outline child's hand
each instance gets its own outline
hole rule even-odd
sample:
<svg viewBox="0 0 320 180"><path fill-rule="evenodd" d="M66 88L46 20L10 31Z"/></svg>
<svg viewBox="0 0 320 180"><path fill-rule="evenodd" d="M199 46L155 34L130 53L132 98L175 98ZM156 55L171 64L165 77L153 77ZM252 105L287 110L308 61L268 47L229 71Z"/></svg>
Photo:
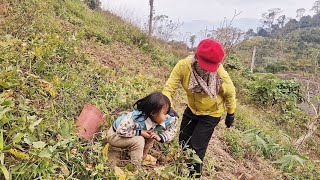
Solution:
<svg viewBox="0 0 320 180"><path fill-rule="evenodd" d="M150 137L150 138L154 139L158 141L161 141L161 137L155 133L153 131Z"/></svg>
<svg viewBox="0 0 320 180"><path fill-rule="evenodd" d="M153 134L151 132L146 130L142 130L140 135L145 138L149 138L147 139L151 138L151 134Z"/></svg>

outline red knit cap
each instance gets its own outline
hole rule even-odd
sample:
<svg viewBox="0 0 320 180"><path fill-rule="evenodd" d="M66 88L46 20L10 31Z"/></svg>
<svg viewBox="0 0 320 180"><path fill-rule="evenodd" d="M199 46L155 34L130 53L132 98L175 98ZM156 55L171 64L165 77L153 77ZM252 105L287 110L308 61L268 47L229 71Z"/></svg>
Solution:
<svg viewBox="0 0 320 180"><path fill-rule="evenodd" d="M196 56L199 64L201 68L207 71L212 72L216 72L218 68L220 63L223 61L224 57L224 50L222 45L217 41L210 39L205 39L200 42L196 50Z"/></svg>

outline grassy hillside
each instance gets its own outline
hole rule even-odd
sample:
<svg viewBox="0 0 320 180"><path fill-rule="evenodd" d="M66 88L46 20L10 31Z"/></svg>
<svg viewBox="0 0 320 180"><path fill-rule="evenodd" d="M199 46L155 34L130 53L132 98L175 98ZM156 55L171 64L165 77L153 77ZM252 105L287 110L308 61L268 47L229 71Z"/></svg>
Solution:
<svg viewBox="0 0 320 180"><path fill-rule="evenodd" d="M74 122L85 102L92 103L105 112L109 123L121 112L131 107L134 101L154 90L160 90L165 78L177 60L179 55L167 50L166 46L152 41L143 33L136 28L118 18L106 12L95 12L89 9L78 0L51 0L47 1L33 0L4 0L0 6L1 23L0 31L0 116L1 132L0 136L1 168L5 175L9 172L12 179L57 178L75 178L88 179L107 178L110 171L101 154L104 132L98 137L99 141L83 142L74 133ZM102 128L107 129L108 125Z"/></svg>
<svg viewBox="0 0 320 180"><path fill-rule="evenodd" d="M134 101L155 90L161 90L171 69L180 58L187 55L181 51L177 52L164 43L151 39L137 28L123 21L118 17L106 12L92 11L79 0L2 0L0 4L0 167L0 179L8 178L17 179L106 179L113 176L114 171L102 153L106 131L116 117L124 111L131 108ZM236 85L239 98L235 128L224 130L223 122L220 123L213 141L215 147L210 145L204 167L204 174L206 178L229 179L250 177L242 174L253 173L251 177L258 177L262 179L291 178L319 179L319 152L315 148L320 144L318 138L313 138L305 144L301 150L296 150L291 143L305 131L309 116L294 107L299 99L299 87L295 82L281 80L269 74L252 74L240 63L244 58L231 57L226 65ZM74 129L75 120L86 102L92 103L106 113L107 120L100 133L90 142L83 141L76 136ZM176 140L172 144L161 147L166 155L171 158L171 162L153 171L148 170L140 173L140 178L168 179L181 178L186 175L186 162L195 158L180 152ZM177 108L181 116L184 100L178 98ZM239 175L239 166L244 173Z"/></svg>

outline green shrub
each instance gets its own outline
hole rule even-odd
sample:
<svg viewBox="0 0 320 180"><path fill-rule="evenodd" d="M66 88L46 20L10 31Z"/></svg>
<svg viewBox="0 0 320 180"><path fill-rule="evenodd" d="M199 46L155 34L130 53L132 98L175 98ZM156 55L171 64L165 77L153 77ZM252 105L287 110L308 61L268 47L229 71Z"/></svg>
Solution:
<svg viewBox="0 0 320 180"><path fill-rule="evenodd" d="M100 8L101 4L100 0L86 0L84 1L88 6L89 8L95 10L93 9L97 9Z"/></svg>
<svg viewBox="0 0 320 180"><path fill-rule="evenodd" d="M224 67L228 70L240 70L244 69L244 67L242 63L239 58L233 55L232 55L228 57L227 57L224 63Z"/></svg>
<svg viewBox="0 0 320 180"><path fill-rule="evenodd" d="M284 80L277 78L271 74L253 74L253 81L249 83L250 97L253 103L263 105L276 106L280 107L282 111L287 111L292 109L296 107L297 102L302 101L302 96L300 88L300 84L299 84L292 80Z"/></svg>
<svg viewBox="0 0 320 180"><path fill-rule="evenodd" d="M265 68L266 72L275 73L286 71L290 70L288 69L290 68L286 65L282 63L269 63Z"/></svg>

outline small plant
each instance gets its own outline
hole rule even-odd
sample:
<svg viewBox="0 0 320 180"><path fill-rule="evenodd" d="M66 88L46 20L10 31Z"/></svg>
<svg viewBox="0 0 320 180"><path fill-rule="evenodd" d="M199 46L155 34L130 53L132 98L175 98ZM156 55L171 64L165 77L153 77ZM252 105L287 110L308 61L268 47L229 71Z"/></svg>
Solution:
<svg viewBox="0 0 320 180"><path fill-rule="evenodd" d="M233 156L234 157L236 158L241 157L245 154L245 145L246 145L244 140L243 133L236 129L233 128L225 132L225 135L226 141Z"/></svg>
<svg viewBox="0 0 320 180"><path fill-rule="evenodd" d="M273 163L278 164L280 165L282 170L286 170L287 172L291 172L299 165L304 166L304 165L307 161L308 160L304 157L300 155L296 154L288 154L281 157L281 158L273 162Z"/></svg>
<svg viewBox="0 0 320 180"><path fill-rule="evenodd" d="M280 153L284 151L284 147L283 149L279 144L278 145L275 141L271 136L264 134L261 130L257 129L252 129L245 132L246 136L246 141L250 144L256 147L261 150L261 151L266 158L270 158L276 154L274 153Z"/></svg>

